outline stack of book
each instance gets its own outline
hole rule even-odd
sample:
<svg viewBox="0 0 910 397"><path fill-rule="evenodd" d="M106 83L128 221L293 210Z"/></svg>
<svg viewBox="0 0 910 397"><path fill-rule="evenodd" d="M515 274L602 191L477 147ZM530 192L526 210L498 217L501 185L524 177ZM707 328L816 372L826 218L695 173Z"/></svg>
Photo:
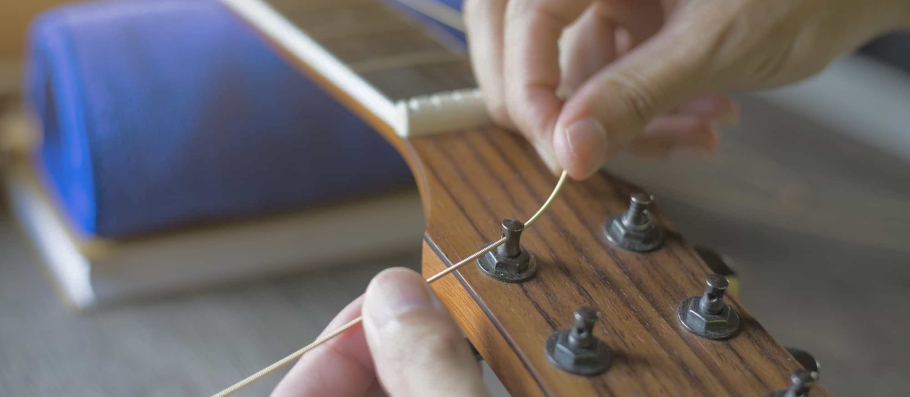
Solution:
<svg viewBox="0 0 910 397"><path fill-rule="evenodd" d="M122 299L174 293L220 284L227 284L300 270L353 263L409 251L419 252L423 227L422 205L415 188L278 215L206 226L115 241L80 234L69 222L28 153L36 140L28 138L27 125L20 116L6 116L0 128L0 141L7 142L6 152L16 152L8 156L3 169L8 205L67 303L79 310Z"/></svg>

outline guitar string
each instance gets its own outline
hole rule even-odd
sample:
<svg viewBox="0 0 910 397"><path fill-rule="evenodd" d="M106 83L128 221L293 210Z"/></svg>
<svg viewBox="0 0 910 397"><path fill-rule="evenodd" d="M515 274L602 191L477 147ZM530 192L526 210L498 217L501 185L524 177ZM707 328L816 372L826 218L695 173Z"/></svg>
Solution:
<svg viewBox="0 0 910 397"><path fill-rule="evenodd" d="M446 5L435 1L419 0L396 0L397 2L409 7L449 27L461 32L465 31L464 23L461 12Z"/></svg>
<svg viewBox="0 0 910 397"><path fill-rule="evenodd" d="M296 360L309 351L328 341L361 323L364 317L360 316L327 334L317 339L308 345L280 360L216 394L211 397L224 397L230 395L255 381ZM427 283L432 283L437 280L496 248L506 242L506 237L503 237L468 257L427 279ZM567 177L567 173L563 171L551 194L536 213L528 220L522 230L526 230L546 211L560 191Z"/></svg>

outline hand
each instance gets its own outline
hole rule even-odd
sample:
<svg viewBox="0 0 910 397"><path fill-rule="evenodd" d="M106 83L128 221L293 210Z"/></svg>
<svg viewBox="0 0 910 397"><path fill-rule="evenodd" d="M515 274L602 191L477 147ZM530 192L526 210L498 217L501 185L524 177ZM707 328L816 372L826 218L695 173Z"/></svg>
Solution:
<svg viewBox="0 0 910 397"><path fill-rule="evenodd" d="M314 397L357 396L374 397L383 396L408 397L443 396L488 397L481 375L481 371L457 325L420 275L408 269L396 268L383 271L372 280L365 294L340 312L323 333L331 332L363 313L363 326L349 330L303 356L272 393L272 397Z"/></svg>
<svg viewBox="0 0 910 397"><path fill-rule="evenodd" d="M464 11L474 70L491 113L497 124L521 130L553 170L564 168L573 179L587 178L622 148L640 155L663 156L678 148L700 153L716 150L718 126L736 121L736 106L730 99L713 93L729 90L768 88L800 80L821 70L834 58L889 29L910 26L910 2L903 0L465 0Z"/></svg>

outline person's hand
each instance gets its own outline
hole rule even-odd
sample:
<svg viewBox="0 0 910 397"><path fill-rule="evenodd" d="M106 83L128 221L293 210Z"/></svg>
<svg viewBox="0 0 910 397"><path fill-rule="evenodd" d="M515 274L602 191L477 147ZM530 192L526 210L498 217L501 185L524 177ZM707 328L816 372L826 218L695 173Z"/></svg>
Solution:
<svg viewBox="0 0 910 397"><path fill-rule="evenodd" d="M622 148L639 155L663 156L679 148L698 153L715 151L717 126L736 121L735 103L715 93L727 90L767 88L793 82L816 73L837 56L890 29L910 26L910 0L465 0L464 12L473 66L490 112L497 124L522 131L553 170L564 168L573 179L587 178Z"/></svg>
<svg viewBox="0 0 910 397"><path fill-rule="evenodd" d="M380 396L409 397L441 396L484 397L488 395L481 377L481 371L456 323L420 275L409 269L395 268L383 271L372 280L365 294L340 312L323 333L329 333L363 313L363 327L356 327L305 354L273 391L272 397L376 397Z"/></svg>

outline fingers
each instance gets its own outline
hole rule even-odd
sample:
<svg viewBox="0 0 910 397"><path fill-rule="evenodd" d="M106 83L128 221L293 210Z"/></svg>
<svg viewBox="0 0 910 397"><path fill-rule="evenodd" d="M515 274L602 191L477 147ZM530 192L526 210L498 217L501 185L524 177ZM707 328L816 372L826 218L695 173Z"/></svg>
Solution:
<svg viewBox="0 0 910 397"><path fill-rule="evenodd" d="M556 95L560 79L558 41L563 29L576 20L589 5L592 0L510 0L506 10L506 21L504 33L504 55L503 68L508 72L503 75L507 109L514 123L536 148L544 161L554 170L560 168L552 146L553 129L563 103Z"/></svg>
<svg viewBox="0 0 910 397"><path fill-rule="evenodd" d="M712 151L717 145L715 119L720 114L735 120L735 107L713 98L682 105L683 99L711 90L697 83L700 65L710 43L684 39L698 35L681 35L679 31L695 25L679 24L682 28L661 30L665 10L659 0L615 0L594 2L587 0L510 0L506 6L504 26L498 17L504 0L484 3L478 0L466 6L468 21L475 20L473 31L502 31L502 38L494 33L493 43L472 51L476 68L486 82L485 95L491 96L491 109L498 109L498 119L508 118L532 143L545 163L556 172L564 168L574 179L584 179L593 173L617 152L635 142L633 149L636 153L665 155L676 147L689 149L700 153ZM671 118L650 124L655 117L670 110L703 118ZM492 21L473 16L492 9L496 12ZM490 86L501 85L503 94ZM563 48L561 61L559 46L561 36ZM637 136L646 130L647 134L637 141ZM476 38L473 47L481 43Z"/></svg>
<svg viewBox="0 0 910 397"><path fill-rule="evenodd" d="M554 127L553 145L555 155L561 166L575 179L584 179L594 173L613 155L628 145L655 116L680 105L684 99L710 89L699 85L699 64L701 60L696 49L686 47L687 43L678 41L676 33L665 29L643 44L587 80L564 106Z"/></svg>
<svg viewBox="0 0 910 397"><path fill-rule="evenodd" d="M449 396L488 396L481 378L481 373L457 325L429 288L428 284L417 273L407 269L398 268L385 270L374 278L367 290L363 309L364 327L380 381L389 395L398 397Z"/></svg>
<svg viewBox="0 0 910 397"><path fill-rule="evenodd" d="M507 128L514 129L514 125L505 106L502 73L503 21L507 0L466 0L463 5L463 9L466 31L474 74L483 93L487 108L496 124Z"/></svg>
<svg viewBox="0 0 910 397"><path fill-rule="evenodd" d="M304 355L285 377L281 381L272 393L272 397L362 396L369 392L376 382L372 359L366 341L362 327L354 327ZM333 331L360 315L364 297L360 297L344 308L326 328L323 335Z"/></svg>
<svg viewBox="0 0 910 397"><path fill-rule="evenodd" d="M605 12L611 20L615 21L617 26L616 37L616 47L618 56L621 56L648 39L662 27L664 16L664 7L659 0L609 0Z"/></svg>
<svg viewBox="0 0 910 397"><path fill-rule="evenodd" d="M573 24L564 32L560 39L560 58L561 78L558 93L559 98L567 98L591 76L615 59L616 53L614 32L616 28L615 23L609 19L603 10L602 3L595 3Z"/></svg>
<svg viewBox="0 0 910 397"><path fill-rule="evenodd" d="M615 59L649 38L662 27L664 16L664 9L659 0L602 0L593 2L578 20L565 30L560 39L560 64L562 75L559 92L559 98L567 98L586 80Z"/></svg>
<svg viewBox="0 0 910 397"><path fill-rule="evenodd" d="M686 114L680 115L664 115L656 118L647 125L641 135L637 136L629 145L627 149L630 153L638 157L655 158L665 158L673 151L683 151L696 155L702 155L712 153L717 150L718 142L719 126L706 120L702 117Z"/></svg>

